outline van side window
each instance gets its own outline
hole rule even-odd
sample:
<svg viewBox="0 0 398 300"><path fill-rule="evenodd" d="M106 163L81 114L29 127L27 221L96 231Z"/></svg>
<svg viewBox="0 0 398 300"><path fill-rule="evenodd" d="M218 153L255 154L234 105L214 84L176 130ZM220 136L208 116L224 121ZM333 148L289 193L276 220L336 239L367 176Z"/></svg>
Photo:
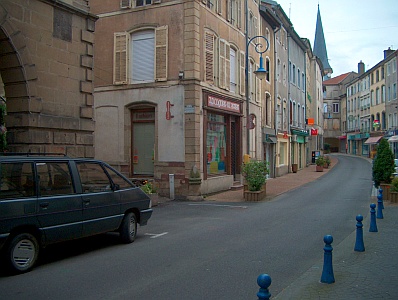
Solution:
<svg viewBox="0 0 398 300"><path fill-rule="evenodd" d="M112 180L114 184L118 186L118 189L126 189L134 187L134 185L133 185L113 170L105 166L105 168Z"/></svg>
<svg viewBox="0 0 398 300"><path fill-rule="evenodd" d="M83 193L91 193L108 191L112 191L111 184L110 179L109 179L101 165L97 163L92 163L82 162L77 164L77 168L79 172L82 186Z"/></svg>
<svg viewBox="0 0 398 300"><path fill-rule="evenodd" d="M67 162L39 162L41 163L36 163L36 167L39 180L40 195L44 196L70 194L74 193L71 176Z"/></svg>
<svg viewBox="0 0 398 300"><path fill-rule="evenodd" d="M31 197L36 195L36 187L32 165L32 163L2 163L1 166L0 191L0 199L12 198Z"/></svg>

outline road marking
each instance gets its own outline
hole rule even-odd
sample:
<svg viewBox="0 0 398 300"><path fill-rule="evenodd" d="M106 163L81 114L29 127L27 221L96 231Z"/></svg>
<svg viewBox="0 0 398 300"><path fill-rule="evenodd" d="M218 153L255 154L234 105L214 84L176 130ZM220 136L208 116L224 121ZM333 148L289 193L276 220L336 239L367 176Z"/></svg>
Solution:
<svg viewBox="0 0 398 300"><path fill-rule="evenodd" d="M209 206L222 207L237 208L241 208L246 209L249 207L247 206L243 206L231 205L227 205L211 204L189 204L187 205L194 206Z"/></svg>
<svg viewBox="0 0 398 300"><path fill-rule="evenodd" d="M167 232L162 232L164 233L157 234L145 233L145 235L147 235L152 236L149 238L157 238L165 235L169 233Z"/></svg>

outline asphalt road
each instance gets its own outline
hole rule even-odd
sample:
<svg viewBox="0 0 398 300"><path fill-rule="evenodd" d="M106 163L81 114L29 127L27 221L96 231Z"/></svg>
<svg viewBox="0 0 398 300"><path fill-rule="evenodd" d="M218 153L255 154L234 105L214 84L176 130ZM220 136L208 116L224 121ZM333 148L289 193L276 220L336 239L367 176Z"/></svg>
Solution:
<svg viewBox="0 0 398 300"><path fill-rule="evenodd" d="M54 245L44 250L39 264L31 273L15 276L0 275L0 299L193 299L255 299L258 288L256 281L258 274L267 273L272 277L270 292L275 296L296 278L323 258L323 235L333 234L335 246L356 229L356 214L368 215L371 190L371 165L364 159L339 155L339 164L318 180L266 202L257 203L169 202L154 208L154 213L147 226L140 227L136 241L130 245L120 244L116 234L102 235L87 239Z"/></svg>

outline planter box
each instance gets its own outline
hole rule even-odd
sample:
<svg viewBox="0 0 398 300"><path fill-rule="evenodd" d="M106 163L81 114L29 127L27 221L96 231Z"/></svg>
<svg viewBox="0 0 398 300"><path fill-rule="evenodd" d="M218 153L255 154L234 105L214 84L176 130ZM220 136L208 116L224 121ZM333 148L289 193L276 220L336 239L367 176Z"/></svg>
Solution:
<svg viewBox="0 0 398 300"><path fill-rule="evenodd" d="M316 172L323 172L323 168L324 170L323 166L320 166L316 165Z"/></svg>
<svg viewBox="0 0 398 300"><path fill-rule="evenodd" d="M390 197L391 199L390 191L391 185L389 184L384 183L380 183L380 187L383 191L383 201L387 201L391 200Z"/></svg>
<svg viewBox="0 0 398 300"><path fill-rule="evenodd" d="M298 169L298 164L292 164L292 171L293 173L297 173Z"/></svg>
<svg viewBox="0 0 398 300"><path fill-rule="evenodd" d="M264 190L260 190L262 191L244 191L244 197L245 201L251 201L256 202L264 200L266 197L266 191Z"/></svg>
<svg viewBox="0 0 398 300"><path fill-rule="evenodd" d="M398 192L390 192L390 201L393 203L398 203Z"/></svg>

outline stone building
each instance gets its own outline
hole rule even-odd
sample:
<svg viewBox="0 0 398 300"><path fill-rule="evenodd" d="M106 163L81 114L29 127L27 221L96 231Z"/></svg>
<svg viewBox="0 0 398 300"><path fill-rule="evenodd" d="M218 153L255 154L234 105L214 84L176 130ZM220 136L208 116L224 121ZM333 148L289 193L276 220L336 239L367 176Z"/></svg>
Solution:
<svg viewBox="0 0 398 300"><path fill-rule="evenodd" d="M265 11L262 21L258 1L169 1L115 1L93 0L91 4L92 12L99 16L96 28L97 36L95 54L95 80L96 156L110 162L132 178L155 180L160 194L170 196L173 189L177 198L200 199L201 195L228 189L236 182L241 180L241 166L245 153L254 159L263 159L262 122L272 125L270 113L272 106L266 107L264 101L273 97L272 85L274 76L271 71L262 82L253 73L259 66L259 56L254 45L261 43L265 46L265 42L251 39L259 35L266 36L269 41L273 41L274 29L277 23L272 15ZM265 68L273 70L274 47L272 42L262 55Z"/></svg>
<svg viewBox="0 0 398 300"><path fill-rule="evenodd" d="M6 100L7 112L6 117L8 152L53 152L67 154L73 156L94 157L93 84L93 67L95 16L89 13L88 1L80 0L1 0L0 5L0 94Z"/></svg>

